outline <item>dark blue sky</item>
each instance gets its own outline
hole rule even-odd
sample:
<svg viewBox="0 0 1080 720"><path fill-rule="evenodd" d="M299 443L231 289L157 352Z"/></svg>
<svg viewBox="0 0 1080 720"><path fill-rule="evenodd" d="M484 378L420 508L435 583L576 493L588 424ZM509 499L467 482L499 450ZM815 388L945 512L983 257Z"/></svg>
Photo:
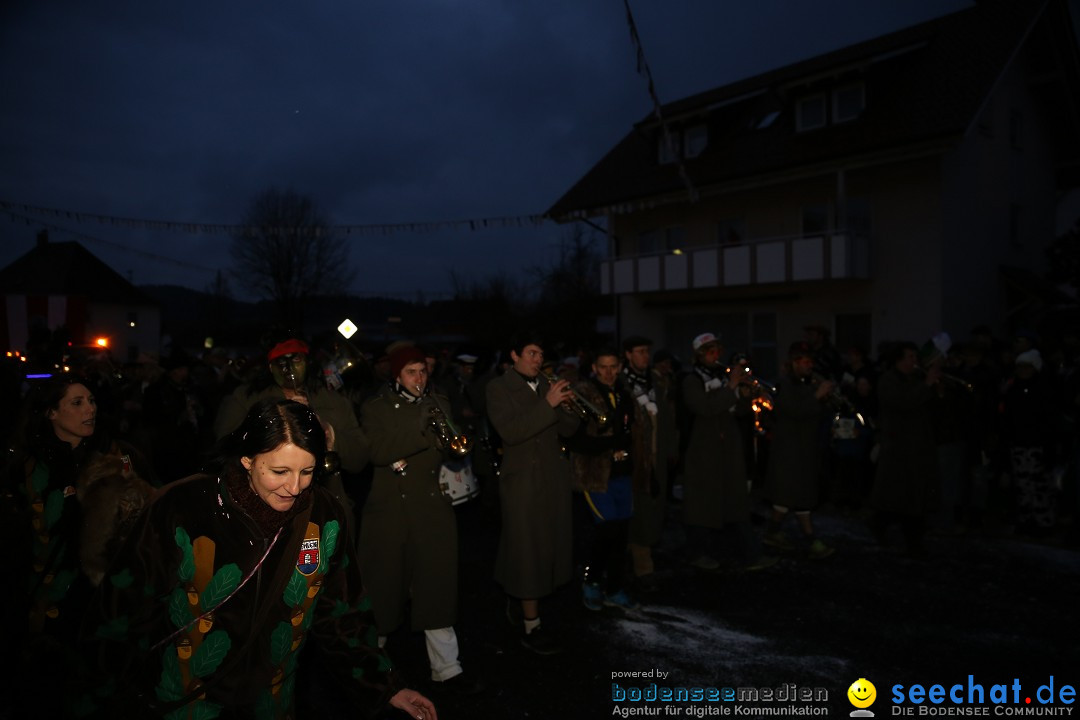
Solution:
<svg viewBox="0 0 1080 720"><path fill-rule="evenodd" d="M0 201L110 216L208 224L239 224L251 197L269 186L289 187L313 197L333 225L368 225L540 214L652 108L645 80L637 73L622 0L438 0L297 3L278 0L168 3L7 0L0 10ZM968 6L971 0L758 0L749 3L712 0L630 1L659 97L666 102ZM566 229L549 224L527 229L450 230L350 236L355 292L412 294L450 291L452 275L482 278L551 263ZM56 240L77 239L137 284L172 283L203 289L228 262L228 236L159 232L43 217L84 237L51 230ZM30 249L39 225L0 214L0 266ZM234 295L245 296L241 282L231 280Z"/></svg>

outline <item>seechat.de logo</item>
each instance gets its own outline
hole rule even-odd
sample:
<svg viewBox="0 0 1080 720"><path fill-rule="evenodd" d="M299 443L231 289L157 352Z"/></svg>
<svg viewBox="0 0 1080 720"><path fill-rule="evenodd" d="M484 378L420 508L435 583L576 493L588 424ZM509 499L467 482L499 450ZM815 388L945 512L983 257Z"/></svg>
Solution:
<svg viewBox="0 0 1080 720"><path fill-rule="evenodd" d="M850 713L850 717L874 717L874 713L867 709L873 704L876 699L876 688L871 682L864 678L861 678L852 683L848 689L847 694L849 701L857 709Z"/></svg>

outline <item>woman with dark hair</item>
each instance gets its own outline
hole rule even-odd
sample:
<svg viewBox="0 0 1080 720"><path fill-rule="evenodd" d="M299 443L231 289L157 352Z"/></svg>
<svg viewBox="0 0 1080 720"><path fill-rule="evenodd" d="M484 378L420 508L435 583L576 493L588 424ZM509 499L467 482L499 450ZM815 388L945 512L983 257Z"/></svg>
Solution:
<svg viewBox="0 0 1080 720"><path fill-rule="evenodd" d="M61 375L38 382L28 392L9 448L3 497L3 543L8 552L10 578L2 605L6 648L16 648L16 670L0 700L2 706L49 715L59 708L58 696L51 688L77 663L73 645L84 609L92 594L92 583L81 567L85 516L79 495L81 470L111 444L98 429L98 411L93 393L78 376ZM105 554L101 544L92 543L96 554Z"/></svg>
<svg viewBox="0 0 1080 720"><path fill-rule="evenodd" d="M287 400L264 400L254 405L241 425L218 445L211 474L195 475L167 486L146 510L113 564L83 628L85 641L106 685L122 690L106 707L117 717L140 712L163 716L179 710L192 717L295 717L294 696L298 656L309 640L325 674L336 676L357 706L374 710L388 703L421 720L437 718L433 704L415 691L400 688L387 657L378 647L369 599L364 595L350 532L349 514L318 481L328 451L324 429L315 413L304 404ZM83 696L84 706L103 702Z"/></svg>
<svg viewBox="0 0 1080 720"><path fill-rule="evenodd" d="M77 477L92 450L107 444L100 432L96 437L97 405L93 394L79 378L65 375L51 378L33 387L27 397L9 456L8 480L19 512L19 533L24 546L10 555L29 580L27 596L30 636L47 635L67 639L78 627L80 612L92 589L79 570L79 534L82 518L76 494Z"/></svg>

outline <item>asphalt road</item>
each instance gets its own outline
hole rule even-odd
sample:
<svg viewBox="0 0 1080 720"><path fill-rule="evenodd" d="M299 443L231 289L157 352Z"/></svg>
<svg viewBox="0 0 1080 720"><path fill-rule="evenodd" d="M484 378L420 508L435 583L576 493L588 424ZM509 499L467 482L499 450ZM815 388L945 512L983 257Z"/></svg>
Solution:
<svg viewBox="0 0 1080 720"><path fill-rule="evenodd" d="M772 708L796 706L819 716L846 717L854 710L846 691L860 677L875 684L878 698L871 708L879 718L900 713L893 705L894 686L931 686L980 685L988 696L996 685L1020 681L1019 705L1053 674L1057 693L1063 684L1080 685L1080 628L1076 609L1080 591L1080 554L1072 544L1058 539L1033 543L999 532L953 536L929 536L927 559L909 559L898 549L876 546L860 518L818 514L818 534L838 549L833 557L815 562L790 553L767 570L704 572L687 565L680 551L684 539L675 506L657 558L659 590L641 597L641 610L589 612L581 603L579 585L571 584L541 604L544 626L558 635L567 650L559 656L540 657L520 647L518 631L505 621L505 598L491 578L499 527L498 508L479 499L458 506L461 547L462 598L458 630L464 667L489 686L481 695L461 697L442 692L429 681L422 633L400 630L390 637L388 648L413 685L433 698L443 720L519 718L601 718L625 716L684 717L763 715ZM620 691L648 693L679 688L758 689L757 702L614 701ZM807 692L819 699L794 704L777 698ZM576 544L580 550L585 527L577 525ZM774 701L760 699L771 688Z"/></svg>

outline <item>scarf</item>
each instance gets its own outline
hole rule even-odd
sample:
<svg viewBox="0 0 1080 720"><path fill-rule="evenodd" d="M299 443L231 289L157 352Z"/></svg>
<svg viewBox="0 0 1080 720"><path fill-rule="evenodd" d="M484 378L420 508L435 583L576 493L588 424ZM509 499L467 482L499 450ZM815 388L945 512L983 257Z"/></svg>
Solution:
<svg viewBox="0 0 1080 720"><path fill-rule="evenodd" d="M270 536L307 507L312 500L313 483L298 495L291 508L285 511L274 510L251 488L248 474L244 471L233 468L226 471L224 483L230 499L251 518L266 536Z"/></svg>

